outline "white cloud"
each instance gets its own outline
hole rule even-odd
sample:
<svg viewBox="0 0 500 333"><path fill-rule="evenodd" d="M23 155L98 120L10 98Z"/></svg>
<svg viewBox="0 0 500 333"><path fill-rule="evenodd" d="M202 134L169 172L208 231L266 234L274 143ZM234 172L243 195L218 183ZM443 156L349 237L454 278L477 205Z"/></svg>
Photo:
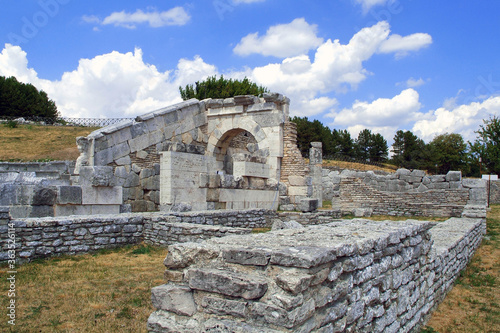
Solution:
<svg viewBox="0 0 500 333"><path fill-rule="evenodd" d="M310 116L324 112L330 107L336 105L336 101L331 99L328 107L321 110L305 102L322 97L317 95L329 93L333 91L341 92L351 89L355 89L370 73L363 67L363 63L374 55L382 42L388 38L390 31L388 22L379 22L373 26L362 29L352 37L346 46L337 41L327 40L317 48L313 62L307 54L285 59L281 62L255 68L247 75L254 81L269 88L274 91L282 92L292 99L292 114L306 116Z"/></svg>
<svg viewBox="0 0 500 333"><path fill-rule="evenodd" d="M76 70L64 73L59 81L41 80L33 69L28 68L28 61L25 53L20 47L7 44L0 55L0 75L7 76L15 76L22 82L30 83L47 92L50 98L54 100L63 116L72 117L133 117L181 101L177 87L217 74L215 66L207 64L199 56L191 60L181 58L175 71L160 72L155 66L145 63L140 49L123 54L116 51L89 59L81 59Z"/></svg>
<svg viewBox="0 0 500 333"><path fill-rule="evenodd" d="M412 131L418 136L427 142L431 141L436 135L447 133L459 133L468 141L473 141L476 137L475 131L479 129L483 119L487 119L492 116L500 116L500 96L495 96L487 99L481 102L474 102L469 104L457 105L448 102L442 107L436 110L432 110L422 116L422 119L417 121L414 125Z"/></svg>
<svg viewBox="0 0 500 333"><path fill-rule="evenodd" d="M56 102L60 111L66 116L89 117L97 117L101 116L114 117L132 116L179 101L178 87L183 86L219 73L214 65L206 63L199 55L191 59L180 59L176 68L169 71L161 72L153 65L145 63L140 49L126 53L113 52L88 59L81 59L78 66L75 70L64 73L59 81L41 80L34 69L28 67L27 55L21 48L7 44L0 55L0 75L13 75L23 82L29 82L46 91ZM301 116L314 116L328 111L335 112L338 104L337 99L331 96L332 92L341 93L354 89L371 74L364 67L364 62L375 55L383 42L390 38L390 28L387 22L382 21L370 27L364 28L355 34L347 44L342 44L337 40L328 39L318 46L313 57L303 54L285 58L280 62L223 74L228 77L241 79L246 76L253 81L270 89L284 94L292 100L291 114ZM311 27L303 19L293 21ZM369 126L386 126L378 123ZM373 102L372 110L378 104Z"/></svg>
<svg viewBox="0 0 500 333"><path fill-rule="evenodd" d="M355 3L361 4L363 9L363 13L365 13L366 14L372 7L377 6L384 5L389 1L387 0L354 0L357 2Z"/></svg>
<svg viewBox="0 0 500 333"><path fill-rule="evenodd" d="M395 53L396 57L399 58L406 56L410 51L416 51L422 48L429 46L432 42L432 38L429 34L423 33L415 33L404 37L397 34L392 35L380 45L379 50L380 53Z"/></svg>
<svg viewBox="0 0 500 333"><path fill-rule="evenodd" d="M386 137L392 137L399 126L415 121L418 117L421 106L418 92L412 89L406 89L396 96L392 98L379 98L370 103L363 101L358 101L354 102L351 108L345 108L338 112L333 112L327 116L333 118L332 126L341 128L346 127L350 131L352 135L357 136L360 130L367 128Z"/></svg>
<svg viewBox="0 0 500 333"><path fill-rule="evenodd" d="M159 12L157 10L145 12L139 9L132 13L128 13L124 11L118 12L114 12L101 21L97 16L83 16L82 20L87 23L106 25L111 25L128 28L129 29L135 29L138 24L148 23L150 27L156 28L166 26L174 26L172 25L181 26L187 24L191 17L182 7L176 7L166 11Z"/></svg>
<svg viewBox="0 0 500 333"><path fill-rule="evenodd" d="M260 37L258 33L252 33L242 38L233 50L237 55L246 56L252 54L259 54L267 56L284 57L288 57L300 55L306 53L311 49L318 47L324 40L316 36L317 30L317 25L311 25L306 22L304 18L297 18L290 23L277 25L270 27L264 36Z"/></svg>
<svg viewBox="0 0 500 333"><path fill-rule="evenodd" d="M407 87L412 88L420 86L424 84L425 84L425 82L422 78L416 79L415 79L412 77L406 81L406 83Z"/></svg>

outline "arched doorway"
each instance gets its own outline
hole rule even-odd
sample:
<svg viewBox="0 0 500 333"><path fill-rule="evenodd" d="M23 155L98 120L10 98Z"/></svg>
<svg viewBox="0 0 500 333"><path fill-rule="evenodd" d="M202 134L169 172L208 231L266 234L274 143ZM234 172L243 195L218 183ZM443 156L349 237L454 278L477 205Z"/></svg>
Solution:
<svg viewBox="0 0 500 333"><path fill-rule="evenodd" d="M238 128L227 131L218 142L214 151L216 159L220 168L225 173L231 175L233 174L233 164L235 160L242 161L247 161L256 160L259 147L257 141L251 133L241 128Z"/></svg>

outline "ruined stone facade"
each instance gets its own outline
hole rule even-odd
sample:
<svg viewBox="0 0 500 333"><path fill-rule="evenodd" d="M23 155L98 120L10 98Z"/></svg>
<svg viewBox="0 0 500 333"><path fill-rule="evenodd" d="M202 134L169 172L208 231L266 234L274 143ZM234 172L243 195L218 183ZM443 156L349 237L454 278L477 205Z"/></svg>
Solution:
<svg viewBox="0 0 500 333"><path fill-rule="evenodd" d="M152 301L156 311L149 316L148 327L150 332L265 332L415 332L425 323L433 309L444 297L480 242L485 230L485 219L454 218L438 224L415 221L393 222L389 221L347 220L331 221L327 224L305 228L279 230L264 234L235 236L214 239L201 243L184 243L170 246L165 262L167 283L152 289Z"/></svg>

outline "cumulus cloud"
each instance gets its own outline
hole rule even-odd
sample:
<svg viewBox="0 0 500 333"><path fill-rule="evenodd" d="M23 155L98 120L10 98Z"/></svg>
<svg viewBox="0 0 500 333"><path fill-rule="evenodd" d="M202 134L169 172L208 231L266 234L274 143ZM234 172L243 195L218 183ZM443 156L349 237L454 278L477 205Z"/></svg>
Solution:
<svg viewBox="0 0 500 333"><path fill-rule="evenodd" d="M457 105L448 102L442 107L428 112L422 115L422 119L418 120L414 125L412 131L426 142L430 141L437 135L447 133L459 133L463 136L465 140L472 141L477 137L474 131L478 130L479 126L483 124L482 120L490 118L492 116L500 116L500 96L493 96L481 102L473 102L469 104Z"/></svg>
<svg viewBox="0 0 500 333"><path fill-rule="evenodd" d="M411 51L416 51L420 49L424 48L432 44L432 38L429 34L423 33L415 33L404 37L397 34L392 35L380 45L379 50L380 53L395 53L396 58L400 58L405 56Z"/></svg>
<svg viewBox="0 0 500 333"><path fill-rule="evenodd" d="M345 108L338 112L333 112L327 115L333 119L332 126L341 128L345 127L355 136L363 129L367 128L375 132L380 133L386 137L392 137L399 126L409 123L418 119L419 113L421 106L418 92L413 89L406 89L396 96L392 98L379 98L370 103L365 101L355 101L351 108Z"/></svg>
<svg viewBox="0 0 500 333"><path fill-rule="evenodd" d="M142 50L137 48L134 52L122 53L116 51L89 59L80 59L77 69L63 74L60 80L52 81L40 79L35 71L28 67L28 61L25 53L20 47L7 44L0 55L0 75L7 76L15 76L22 82L30 83L47 92L51 99L55 101L59 111L66 117L134 117L140 114L181 101L177 87L218 73L216 67L205 63L202 58L198 56L191 60L181 58L175 70L161 72L153 65L145 63L142 56Z"/></svg>
<svg viewBox="0 0 500 333"><path fill-rule="evenodd" d="M273 56L282 58L300 55L306 53L310 50L319 46L324 40L316 36L317 30L317 25L307 23L304 18L298 18L289 23L276 25L269 28L264 36L261 36L256 32L243 37L233 50L237 55L246 56L252 54L259 54L267 56Z"/></svg>
<svg viewBox="0 0 500 333"><path fill-rule="evenodd" d="M112 25L120 27L124 27L130 29L135 29L138 24L148 23L150 27L156 28L166 26L174 26L172 25L180 26L185 25L190 20L190 16L183 7L175 7L167 11L160 12L156 10L145 12L139 9L132 13L128 13L124 11L118 12L114 12L102 20L101 20L96 16L83 16L82 20L87 23L106 25Z"/></svg>
<svg viewBox="0 0 500 333"><path fill-rule="evenodd" d="M292 99L292 114L310 116L329 110L328 108L320 110L304 101L313 100L333 91L341 93L355 88L371 74L363 67L363 63L379 51L381 45L390 38L390 27L387 22L382 21L370 27L363 28L352 37L348 44L344 45L337 40L328 39L317 48L313 60L307 55L286 58L280 63L274 63L252 69L248 76L258 83L268 87L272 90L282 92ZM337 105L336 101L330 99L329 107ZM394 48L395 53L401 49Z"/></svg>
<svg viewBox="0 0 500 333"><path fill-rule="evenodd" d="M145 63L140 48L128 53L112 52L89 59L81 59L76 69L63 74L60 80L50 81L39 78L35 70L29 67L26 53L20 47L7 44L0 55L0 75L15 76L21 81L32 83L40 89L44 89L55 102L64 116L87 117L125 117L133 116L180 101L178 87L204 79L209 76L219 74L215 66L207 63L199 56L189 59L180 59L176 67L168 71L161 72L153 65ZM381 21L370 27L363 28L353 36L347 44L342 44L337 40L328 39L318 46L313 56L302 54L287 57L280 62L223 74L227 77L241 79L246 76L254 82L286 95L292 100L291 114L299 116L315 116L327 111L335 112L338 105L337 99L331 96L332 92L341 93L354 89L371 74L364 67L364 62L374 56L384 42L391 37L389 23ZM304 26L313 27L302 19L292 21ZM362 109L362 101L358 106L357 111ZM370 126L381 126L381 124L371 124Z"/></svg>

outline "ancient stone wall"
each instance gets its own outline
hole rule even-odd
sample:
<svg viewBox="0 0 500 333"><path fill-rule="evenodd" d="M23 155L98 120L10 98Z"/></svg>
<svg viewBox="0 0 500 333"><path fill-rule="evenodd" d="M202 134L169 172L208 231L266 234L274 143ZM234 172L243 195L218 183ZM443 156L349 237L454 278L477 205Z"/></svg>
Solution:
<svg viewBox="0 0 500 333"><path fill-rule="evenodd" d="M366 210L368 214L406 216L452 216L459 217L467 205L477 204L482 205L486 204L485 182L479 179L463 179L460 172L451 171L446 175L426 175L424 171L400 169L392 174L376 174L372 171L357 171L345 170L340 173L336 171L325 170L323 174L323 195L326 200L332 199L332 207L340 209L345 212L354 212L358 210Z"/></svg>
<svg viewBox="0 0 500 333"><path fill-rule="evenodd" d="M499 204L500 202L500 180L498 181L491 181L490 184L490 198L489 200L490 204Z"/></svg>
<svg viewBox="0 0 500 333"><path fill-rule="evenodd" d="M264 234L232 236L210 240L202 243L184 243L170 246L165 261L167 284L152 288L152 302L156 310L148 319L148 329L152 332L205 332L214 330L221 332L402 332L417 331L426 321L431 311L443 298L480 243L485 227L484 219L453 219L436 224L411 220L402 222L355 220L336 221L325 225L275 231Z"/></svg>
<svg viewBox="0 0 500 333"><path fill-rule="evenodd" d="M280 181L289 184L289 176L294 176L305 177L309 171L308 166L302 156L300 151L297 146L297 127L295 123L291 122L286 122L284 125L284 139L283 137L284 155L282 161L281 174Z"/></svg>
<svg viewBox="0 0 500 333"><path fill-rule="evenodd" d="M16 258L22 261L65 254L79 254L106 248L111 248L144 241L151 244L160 245L167 245L180 242L195 241L232 234L250 233L253 228L270 227L272 220L276 215L275 211L265 210L192 212L188 213L132 213L112 215L79 216L12 219L9 214L9 206L0 206L0 261L8 260L8 242L9 234L14 234L16 242ZM8 223L13 226L10 233Z"/></svg>

